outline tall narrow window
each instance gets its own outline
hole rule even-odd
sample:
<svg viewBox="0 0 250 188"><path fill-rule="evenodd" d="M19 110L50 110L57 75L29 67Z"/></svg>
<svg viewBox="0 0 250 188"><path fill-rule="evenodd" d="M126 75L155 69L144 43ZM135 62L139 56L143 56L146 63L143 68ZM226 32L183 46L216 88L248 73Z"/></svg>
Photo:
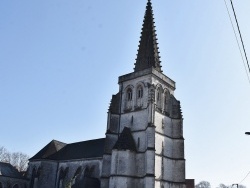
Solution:
<svg viewBox="0 0 250 188"><path fill-rule="evenodd" d="M130 101L132 100L132 89L130 87L127 91L127 100Z"/></svg>
<svg viewBox="0 0 250 188"><path fill-rule="evenodd" d="M137 90L137 98L142 98L143 96L143 91L142 86L139 86Z"/></svg>
<svg viewBox="0 0 250 188"><path fill-rule="evenodd" d="M35 183L36 174L37 172L35 166L32 171L31 179L30 184L30 188L33 188Z"/></svg>
<svg viewBox="0 0 250 188"><path fill-rule="evenodd" d="M137 95L136 100L136 107L138 108L142 107L143 103L143 98L142 100L143 96L143 87L140 85L137 87L136 94L137 92L136 97Z"/></svg>
<svg viewBox="0 0 250 188"><path fill-rule="evenodd" d="M126 104L125 109L127 110L131 110L132 108L133 99L132 101L133 98L133 93L131 88L128 88L126 92Z"/></svg>
<svg viewBox="0 0 250 188"><path fill-rule="evenodd" d="M61 188L63 187L63 185L65 178L67 175L69 168L68 166L65 170L61 167L59 174L58 182L58 186L56 187Z"/></svg>
<svg viewBox="0 0 250 188"><path fill-rule="evenodd" d="M79 176L82 170L82 168L80 167L78 167L74 175L75 178L76 176L77 178L78 174Z"/></svg>
<svg viewBox="0 0 250 188"><path fill-rule="evenodd" d="M161 99L162 95L161 97L161 92L160 88L157 89L156 98L156 102L158 109L161 109L162 108Z"/></svg>
<svg viewBox="0 0 250 188"><path fill-rule="evenodd" d="M90 173L91 175L89 167L87 166L84 171L84 177L90 177Z"/></svg>

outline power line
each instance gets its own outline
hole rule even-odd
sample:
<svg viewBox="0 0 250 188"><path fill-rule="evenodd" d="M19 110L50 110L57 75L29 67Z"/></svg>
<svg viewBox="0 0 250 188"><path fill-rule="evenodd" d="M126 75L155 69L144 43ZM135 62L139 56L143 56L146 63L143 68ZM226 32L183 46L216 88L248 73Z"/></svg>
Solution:
<svg viewBox="0 0 250 188"><path fill-rule="evenodd" d="M233 24L231 16L229 11L228 6L226 2L226 0L224 0L225 4L228 14L228 15L230 19L230 20L234 33L237 43L240 53L244 67L246 72L249 83L250 83L250 80L247 68L245 64L244 58L241 50L239 42L237 36L234 26L234 24ZM250 73L250 68L249 71Z"/></svg>
<svg viewBox="0 0 250 188"><path fill-rule="evenodd" d="M224 0L227 10L230 20L235 36L238 46L242 59L243 63L248 79L249 83L250 83L249 75L247 71L247 70L243 56L239 43L233 23L231 17L226 1L227 0ZM248 61L247 55L245 49L245 48L241 34L238 22L235 11L232 0L230 0L236 22L240 37L244 52L246 60L248 66L248 70L250 74L250 67ZM250 172L250 170L247 174L239 183L240 184L249 176Z"/></svg>
<svg viewBox="0 0 250 188"><path fill-rule="evenodd" d="M241 180L239 184L240 184L247 178L250 173L250 170L245 177Z"/></svg>
<svg viewBox="0 0 250 188"><path fill-rule="evenodd" d="M237 26L239 33L242 44L246 59L248 67L248 68L250 74L250 67L248 61L247 55L245 49L245 48L242 37L238 22L235 11L232 0L230 0L231 4L234 14L235 19L237 24Z"/></svg>

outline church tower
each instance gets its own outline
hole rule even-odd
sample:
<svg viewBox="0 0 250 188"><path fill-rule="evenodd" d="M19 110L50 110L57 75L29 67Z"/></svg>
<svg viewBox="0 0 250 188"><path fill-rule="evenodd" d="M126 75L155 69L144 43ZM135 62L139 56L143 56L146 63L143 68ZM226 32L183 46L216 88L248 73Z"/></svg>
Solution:
<svg viewBox="0 0 250 188"><path fill-rule="evenodd" d="M158 46L151 2L148 0L143 23L138 52L133 72L119 77L119 92L111 97L112 98L108 113L107 128L104 153L102 166L101 183L102 188L185 188L185 167L184 150L183 125L183 120L179 101L174 98L175 82L163 74L160 58L158 50Z"/></svg>

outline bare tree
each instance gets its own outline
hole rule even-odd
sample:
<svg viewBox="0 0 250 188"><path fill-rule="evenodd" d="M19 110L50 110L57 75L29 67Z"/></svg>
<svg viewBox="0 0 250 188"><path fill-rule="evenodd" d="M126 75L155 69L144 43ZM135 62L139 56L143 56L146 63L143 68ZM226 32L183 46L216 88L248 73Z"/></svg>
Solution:
<svg viewBox="0 0 250 188"><path fill-rule="evenodd" d="M5 148L4 147L0 147L0 162L4 162L9 163L13 166L19 171L24 171L26 170L28 166L28 162L29 156L21 152L15 152L11 153Z"/></svg>
<svg viewBox="0 0 250 188"><path fill-rule="evenodd" d="M26 170L28 166L28 162L29 156L21 152L16 152L12 153L11 157L12 161L11 159L11 164L16 167L18 171L24 171Z"/></svg>
<svg viewBox="0 0 250 188"><path fill-rule="evenodd" d="M5 148L4 147L0 147L0 162L6 162L6 163L10 162L11 156L10 152Z"/></svg>
<svg viewBox="0 0 250 188"><path fill-rule="evenodd" d="M219 185L217 188L229 188L231 186L226 186L226 185L222 183L220 184Z"/></svg>
<svg viewBox="0 0 250 188"><path fill-rule="evenodd" d="M227 185L226 187L226 185L222 183L220 184L219 185L217 188L246 188L246 186L239 184L235 184Z"/></svg>
<svg viewBox="0 0 250 188"><path fill-rule="evenodd" d="M202 181L200 182L194 186L196 187L194 188L211 188L211 186L209 182L206 181Z"/></svg>
<svg viewBox="0 0 250 188"><path fill-rule="evenodd" d="M246 186L240 184L239 183L238 188L246 188Z"/></svg>

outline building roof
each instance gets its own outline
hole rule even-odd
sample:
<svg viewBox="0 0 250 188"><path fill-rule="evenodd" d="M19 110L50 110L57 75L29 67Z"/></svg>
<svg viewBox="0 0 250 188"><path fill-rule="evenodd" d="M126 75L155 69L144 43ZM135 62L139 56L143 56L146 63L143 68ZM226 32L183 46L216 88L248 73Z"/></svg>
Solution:
<svg viewBox="0 0 250 188"><path fill-rule="evenodd" d="M80 142L69 144L68 144L62 149L58 152L48 157L46 159L61 160L78 159L87 158L102 157L104 153L104 150L105 138L100 138L102 139L98 139Z"/></svg>
<svg viewBox="0 0 250 188"><path fill-rule="evenodd" d="M143 23L141 35L140 39L138 52L136 61L134 71L138 71L153 67L157 70L157 71L162 72L160 62L160 58L158 50L158 45L156 36L156 32L154 24L153 12L151 2L152 1L148 0L147 7L146 5L146 10Z"/></svg>
<svg viewBox="0 0 250 188"><path fill-rule="evenodd" d="M51 142L40 151L33 157L29 160L47 159L52 160L67 160L78 159L89 158L102 157L104 153L104 150L105 138L101 138L101 139L90 140L86 141L68 144L63 145L64 143L61 144L58 151L56 151L47 156L43 157L43 149L46 153L46 147L51 144Z"/></svg>
<svg viewBox="0 0 250 188"><path fill-rule="evenodd" d="M21 173L20 172L19 173L17 169L10 164L8 163L0 162L0 176L5 176L15 178L23 178Z"/></svg>
<svg viewBox="0 0 250 188"><path fill-rule="evenodd" d="M136 151L136 149L135 142L131 133L131 132L130 128L126 127L125 126L117 141L113 148L113 149L122 150L127 150Z"/></svg>
<svg viewBox="0 0 250 188"><path fill-rule="evenodd" d="M49 143L43 148L35 155L31 158L29 159L32 160L39 159L43 159L57 152L63 148L63 147L67 145L68 144L55 140L53 140Z"/></svg>

